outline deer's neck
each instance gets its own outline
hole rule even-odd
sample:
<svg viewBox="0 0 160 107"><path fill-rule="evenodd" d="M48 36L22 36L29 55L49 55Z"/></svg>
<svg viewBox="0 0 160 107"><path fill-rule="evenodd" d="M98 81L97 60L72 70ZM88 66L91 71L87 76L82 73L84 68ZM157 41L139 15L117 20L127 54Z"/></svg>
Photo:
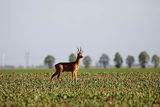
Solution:
<svg viewBox="0 0 160 107"><path fill-rule="evenodd" d="M80 65L80 58L77 57L76 62L77 65Z"/></svg>

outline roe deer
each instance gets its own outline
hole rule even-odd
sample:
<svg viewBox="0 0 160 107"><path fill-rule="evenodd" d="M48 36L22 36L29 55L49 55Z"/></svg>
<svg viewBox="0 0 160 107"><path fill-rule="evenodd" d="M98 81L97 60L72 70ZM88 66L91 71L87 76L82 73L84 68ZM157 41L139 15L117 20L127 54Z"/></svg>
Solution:
<svg viewBox="0 0 160 107"><path fill-rule="evenodd" d="M72 62L61 62L55 65L56 72L51 76L51 81L53 77L57 75L57 78L58 80L62 72L71 72L72 73L72 77L76 82L77 80L77 74L80 64L80 59L83 58L82 54L83 52L81 48L80 49L78 48L77 56L76 61Z"/></svg>

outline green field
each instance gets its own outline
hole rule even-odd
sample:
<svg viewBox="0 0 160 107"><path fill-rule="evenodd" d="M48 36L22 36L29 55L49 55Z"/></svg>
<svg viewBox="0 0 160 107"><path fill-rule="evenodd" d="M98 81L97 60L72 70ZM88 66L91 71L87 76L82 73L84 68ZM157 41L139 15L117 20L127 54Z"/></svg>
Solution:
<svg viewBox="0 0 160 107"><path fill-rule="evenodd" d="M18 107L27 106L41 106L66 107L95 107L99 106L104 107L109 106L134 107L160 107L160 69L155 69L149 68L151 69L81 69L78 73L78 81L76 82L72 81L71 73L63 73L59 81L55 79L51 82L49 81L50 77L53 72L52 70L41 69L37 69L31 70L32 69L25 70L21 69L5 70L0 70L0 106L14 106Z"/></svg>

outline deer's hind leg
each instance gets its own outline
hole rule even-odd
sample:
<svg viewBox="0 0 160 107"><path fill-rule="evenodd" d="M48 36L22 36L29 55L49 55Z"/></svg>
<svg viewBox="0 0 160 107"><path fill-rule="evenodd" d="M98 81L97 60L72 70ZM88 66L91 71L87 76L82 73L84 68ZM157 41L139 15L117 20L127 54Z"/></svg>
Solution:
<svg viewBox="0 0 160 107"><path fill-rule="evenodd" d="M51 79L55 76L57 75L57 79L59 79L60 76L62 71L63 71L63 65L59 64L56 64L55 66L56 72L52 75Z"/></svg>
<svg viewBox="0 0 160 107"><path fill-rule="evenodd" d="M63 70L61 69L60 69L57 75L57 76L58 81Z"/></svg>
<svg viewBox="0 0 160 107"><path fill-rule="evenodd" d="M52 80L54 76L58 75L58 71L56 69L56 72L51 76L51 80Z"/></svg>

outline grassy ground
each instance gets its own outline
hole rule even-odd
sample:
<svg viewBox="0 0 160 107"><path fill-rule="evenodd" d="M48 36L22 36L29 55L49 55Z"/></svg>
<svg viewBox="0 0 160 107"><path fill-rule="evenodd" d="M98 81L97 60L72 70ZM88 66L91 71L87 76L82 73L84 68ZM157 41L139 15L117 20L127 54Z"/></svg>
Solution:
<svg viewBox="0 0 160 107"><path fill-rule="evenodd" d="M63 73L59 82L55 78L51 83L49 80L53 72L52 70L40 69L28 69L24 70L20 69L6 70L0 70L0 106L21 106L19 107L26 106L59 106L63 107L68 106L66 107L78 106L76 107L83 106L89 107L106 106L120 106L124 107L127 106L136 107L145 106L149 106L160 107L160 69L155 69L149 68L151 69L81 69L78 74L79 81L76 84L71 78L71 73Z"/></svg>

